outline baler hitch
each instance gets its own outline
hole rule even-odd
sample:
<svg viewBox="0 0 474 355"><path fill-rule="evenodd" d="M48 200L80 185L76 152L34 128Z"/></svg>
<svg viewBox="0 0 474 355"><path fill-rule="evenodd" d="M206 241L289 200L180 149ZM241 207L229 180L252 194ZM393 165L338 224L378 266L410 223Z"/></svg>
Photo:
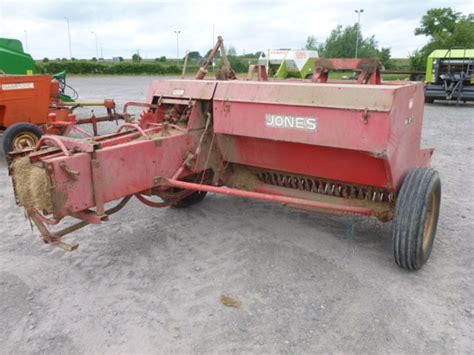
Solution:
<svg viewBox="0 0 474 355"><path fill-rule="evenodd" d="M105 211L101 218L99 217L95 211L90 210L81 213L77 213L72 216L82 221L56 232L51 232L46 225L57 225L62 219L56 220L49 219L44 216L37 210L33 208L26 209L27 216L33 222L40 232L44 242L61 248L66 251L75 251L79 246L79 244L69 244L62 241L62 238L68 234L78 230L90 224L99 224L103 221L108 221L110 216L119 211L128 203L130 199L134 196L141 202L149 207L158 208L167 207L178 202L192 194L194 191L182 191L182 192L169 195L165 193L161 196L170 196L162 202L152 201L146 198L145 195L139 193L125 197L115 206Z"/></svg>
<svg viewBox="0 0 474 355"><path fill-rule="evenodd" d="M79 244L69 244L62 241L61 238L68 234L91 224L91 220L86 220L85 217L82 221L65 228L57 232L50 232L45 224L56 224L60 222L60 220L47 220L40 212L35 209L27 209L27 215L29 219L33 221L33 222L40 232L44 242L61 248L67 251L73 251L78 248ZM117 205L105 211L105 217L101 220L106 220L111 215L121 210L133 196L127 196L120 201ZM79 215L75 216L79 218Z"/></svg>

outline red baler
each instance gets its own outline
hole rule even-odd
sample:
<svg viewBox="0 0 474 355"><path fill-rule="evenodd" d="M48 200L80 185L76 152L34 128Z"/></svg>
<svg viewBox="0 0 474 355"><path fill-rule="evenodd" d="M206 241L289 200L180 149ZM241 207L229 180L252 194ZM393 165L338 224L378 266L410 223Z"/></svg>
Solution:
<svg viewBox="0 0 474 355"><path fill-rule="evenodd" d="M85 139L76 139L60 136L44 135L33 150L12 154L10 167L18 203L24 206L46 242L71 250L78 246L64 243L61 238L66 234L90 223L97 224L105 221L133 196L151 207L186 207L202 200L207 192L211 192L277 202L308 209L373 216L384 222L392 220L392 228L395 259L399 266L412 270L420 268L430 255L438 219L441 191L438 174L429 168L433 149L420 149L424 99L422 83L370 84L295 82L188 80L160 80L152 83L146 103L128 103L126 107L137 105L145 108L139 122L125 124L113 134ZM55 225L65 216L77 217L81 222L56 232L51 232L46 225ZM121 200L115 207L107 209L104 204L116 200ZM34 186L47 186L40 191Z"/></svg>

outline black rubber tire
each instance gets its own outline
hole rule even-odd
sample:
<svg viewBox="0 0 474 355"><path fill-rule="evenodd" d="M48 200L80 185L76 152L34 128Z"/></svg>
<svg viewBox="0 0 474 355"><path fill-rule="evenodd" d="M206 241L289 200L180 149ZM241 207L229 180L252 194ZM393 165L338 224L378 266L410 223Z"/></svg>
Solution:
<svg viewBox="0 0 474 355"><path fill-rule="evenodd" d="M199 192L198 190L190 195L171 205L171 207L176 208L186 208L196 204L200 202L204 199L207 194L207 192L203 191Z"/></svg>
<svg viewBox="0 0 474 355"><path fill-rule="evenodd" d="M43 133L39 127L30 123L25 122L21 122L12 125L5 130L3 134L3 140L2 145L5 156L14 149L14 141L20 134L25 133L33 134L39 140Z"/></svg>
<svg viewBox="0 0 474 355"><path fill-rule="evenodd" d="M401 267L410 270L418 270L424 265L430 256L435 236L438 221L441 198L441 182L438 173L434 170L430 168L417 168L410 171L407 175L398 194L395 211L395 215L392 225L392 237L395 262Z"/></svg>

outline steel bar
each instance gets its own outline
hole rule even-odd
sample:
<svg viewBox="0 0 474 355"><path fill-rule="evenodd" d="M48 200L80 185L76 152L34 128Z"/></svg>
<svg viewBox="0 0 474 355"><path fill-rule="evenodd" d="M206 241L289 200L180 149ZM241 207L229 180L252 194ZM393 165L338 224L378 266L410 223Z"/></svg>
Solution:
<svg viewBox="0 0 474 355"><path fill-rule="evenodd" d="M301 206L329 209L335 211L342 211L362 214L372 216L374 213L372 209L368 208L349 206L340 206L333 204L315 201L306 199L275 195L249 191L226 187L213 186L187 182L171 179L164 179L164 181L175 187L192 190L219 193L232 196L236 196L276 202Z"/></svg>

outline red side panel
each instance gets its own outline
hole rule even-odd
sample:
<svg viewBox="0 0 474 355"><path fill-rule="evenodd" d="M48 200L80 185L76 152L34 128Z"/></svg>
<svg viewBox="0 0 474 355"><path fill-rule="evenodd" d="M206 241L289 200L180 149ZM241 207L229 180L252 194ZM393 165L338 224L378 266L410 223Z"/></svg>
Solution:
<svg viewBox="0 0 474 355"><path fill-rule="evenodd" d="M139 139L134 141L100 149L96 151L102 183L104 203L126 196L150 189L154 185L153 178L158 177L172 177L181 165L188 149L196 144L197 140L195 135L181 134L162 138L158 144L156 140ZM55 188L53 192L53 203L56 217L62 216L83 210L94 206L93 189L91 162L92 156L88 153L79 153L72 156L62 156L45 160L53 166ZM60 166L60 162L65 162L69 169L80 172L76 180L72 180Z"/></svg>
<svg viewBox="0 0 474 355"><path fill-rule="evenodd" d="M30 75L14 76L8 75L0 76L0 126L7 128L12 125L19 122L30 122L34 124L42 124L46 123L49 110L50 97L51 91L51 75Z"/></svg>
<svg viewBox="0 0 474 355"><path fill-rule="evenodd" d="M396 190L407 171L426 159L426 155L419 159L422 116L423 112L422 85L414 83L390 85L323 84L274 82L224 82L218 84L214 98L214 129L218 136L219 147L225 158L232 162L294 173L381 187Z"/></svg>
<svg viewBox="0 0 474 355"><path fill-rule="evenodd" d="M360 184L390 188L386 169L384 164L384 160L376 158L363 152L327 147L279 141L281 142L257 138L220 135L217 140L224 159L231 162L268 169L324 178Z"/></svg>

